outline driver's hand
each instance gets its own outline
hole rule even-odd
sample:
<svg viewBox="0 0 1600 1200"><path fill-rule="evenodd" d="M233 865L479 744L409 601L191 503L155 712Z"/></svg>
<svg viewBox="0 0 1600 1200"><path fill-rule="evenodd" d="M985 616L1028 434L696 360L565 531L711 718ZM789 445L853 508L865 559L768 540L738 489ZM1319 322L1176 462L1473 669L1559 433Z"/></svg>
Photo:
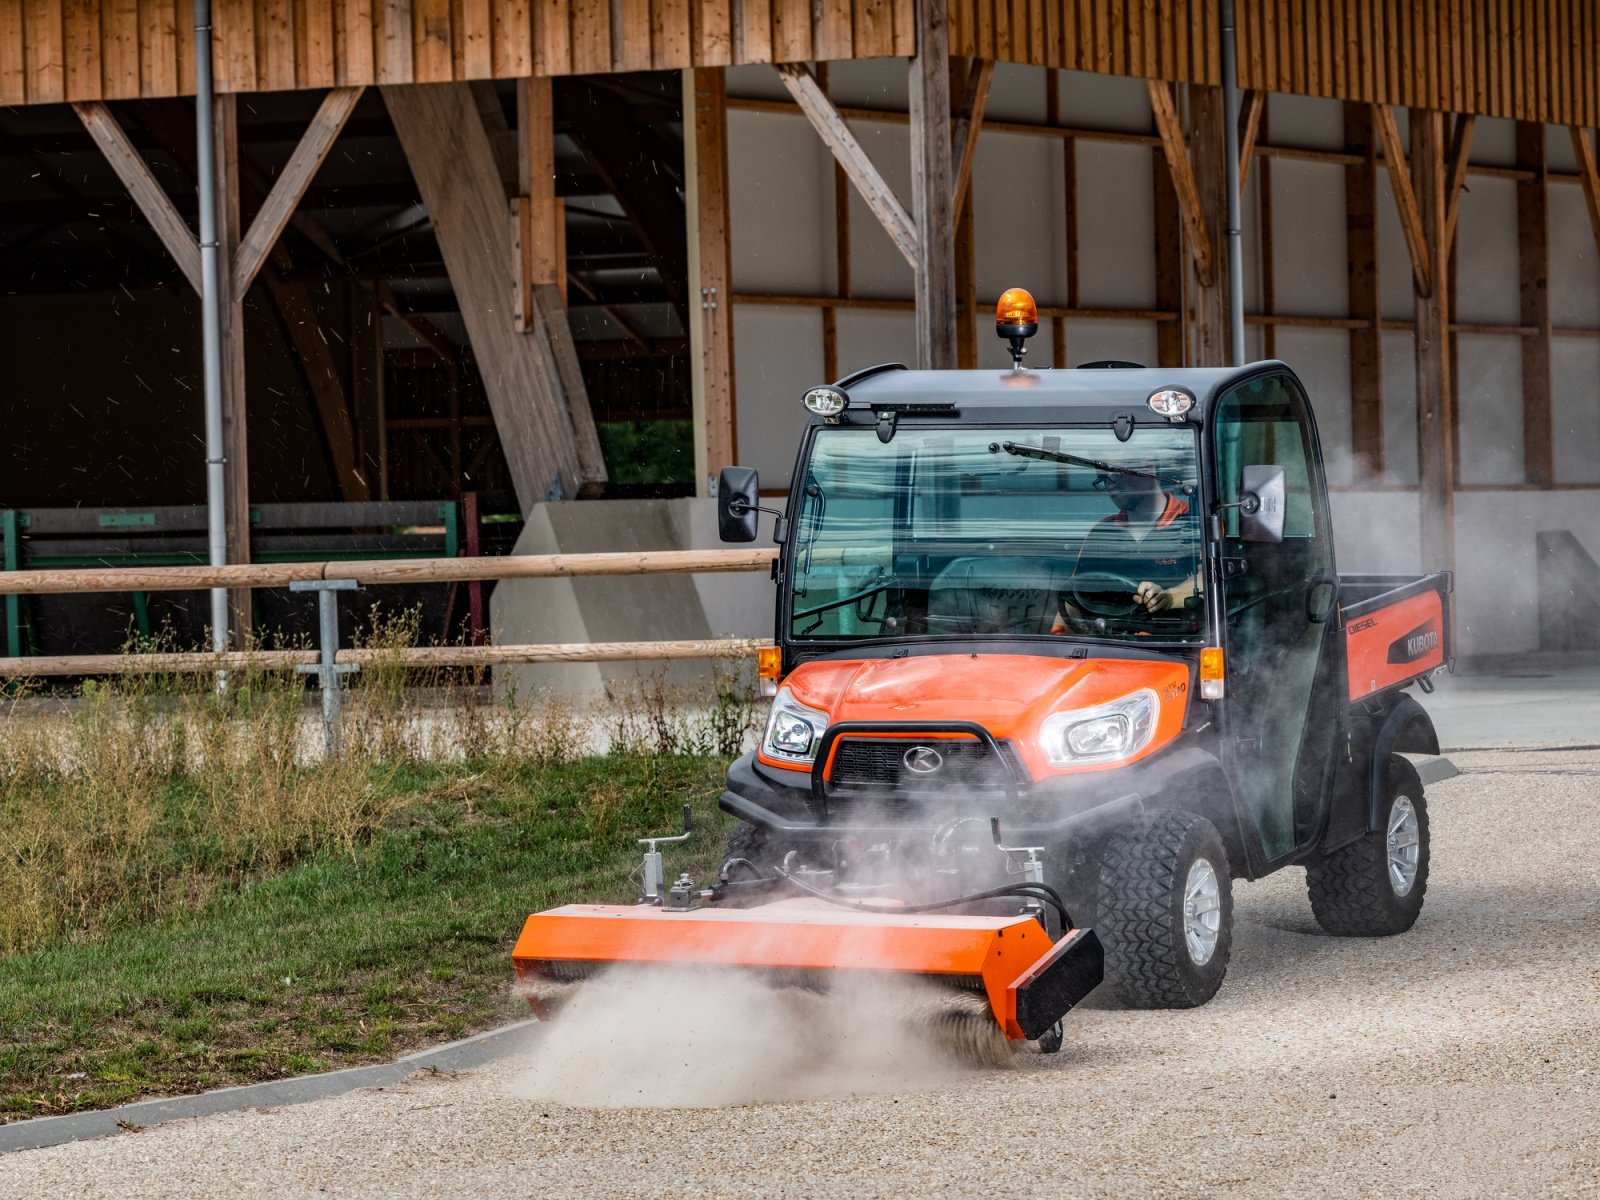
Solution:
<svg viewBox="0 0 1600 1200"><path fill-rule="evenodd" d="M1149 613L1157 613L1172 607L1172 597L1167 591L1150 581L1140 582L1133 599Z"/></svg>

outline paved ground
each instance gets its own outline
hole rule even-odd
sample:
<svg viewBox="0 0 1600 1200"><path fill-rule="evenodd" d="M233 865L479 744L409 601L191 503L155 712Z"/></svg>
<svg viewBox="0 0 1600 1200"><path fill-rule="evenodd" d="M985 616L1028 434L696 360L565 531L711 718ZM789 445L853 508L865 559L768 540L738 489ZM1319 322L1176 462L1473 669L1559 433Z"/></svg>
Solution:
<svg viewBox="0 0 1600 1200"><path fill-rule="evenodd" d="M1238 888L1238 936L1227 982L1210 1006L1189 1012L1130 1013L1090 1004L1071 1016L1068 1046L1058 1057L1022 1056L1011 1069L950 1073L904 1056L836 1073L820 1098L667 1109L594 1109L527 1097L526 1073L549 1043L522 1060L285 1109L218 1116L0 1159L0 1195L97 1196L668 1196L1092 1195L1097 1196L1600 1196L1600 765L1600 749L1457 753L1461 776L1430 788L1436 854L1425 914L1410 934L1375 942L1329 939L1312 922L1299 870ZM751 1056L734 1023L719 1013L715 1049L635 1051L624 1063L639 1081L670 1080L690 1087L709 1066ZM757 1041L741 1085L753 1095L783 1096L788 1043ZM694 1024L692 1006L668 1012L669 1024Z"/></svg>
<svg viewBox="0 0 1600 1200"><path fill-rule="evenodd" d="M1464 674L1442 678L1433 697L1419 697L1433 717L1444 751L1464 747L1504 747L1569 742L1600 743L1600 666L1565 666L1550 661L1551 656L1539 655L1523 666L1486 673Z"/></svg>

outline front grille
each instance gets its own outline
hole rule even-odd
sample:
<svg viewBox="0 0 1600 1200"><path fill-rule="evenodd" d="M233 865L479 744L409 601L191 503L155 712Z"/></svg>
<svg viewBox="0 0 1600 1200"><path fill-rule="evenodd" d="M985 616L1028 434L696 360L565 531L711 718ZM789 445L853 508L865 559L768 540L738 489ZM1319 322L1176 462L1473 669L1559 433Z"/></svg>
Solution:
<svg viewBox="0 0 1600 1200"><path fill-rule="evenodd" d="M952 788L1004 790L1008 767L981 742L967 739L885 739L843 738L838 744L828 781L833 787L884 789L904 791L940 791ZM924 772L913 771L906 763L907 756L918 750L931 751L937 760L925 754L916 759L934 768Z"/></svg>

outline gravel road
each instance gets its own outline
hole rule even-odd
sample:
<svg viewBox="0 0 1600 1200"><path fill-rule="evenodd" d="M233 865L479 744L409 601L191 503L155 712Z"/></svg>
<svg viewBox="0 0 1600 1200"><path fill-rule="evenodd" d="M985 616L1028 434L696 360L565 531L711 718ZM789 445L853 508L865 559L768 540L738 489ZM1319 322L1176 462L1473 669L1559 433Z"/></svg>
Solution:
<svg viewBox="0 0 1600 1200"><path fill-rule="evenodd" d="M1059 1056L1020 1055L1011 1069L958 1072L900 1088L880 1071L872 1093L713 1108L595 1110L518 1097L527 1062L504 1061L464 1075L415 1077L396 1087L276 1110L218 1116L0 1158L0 1196L461 1196L465 1197L792 1196L1600 1196L1600 749L1456 753L1462 776L1430 788L1434 867L1423 917L1408 935L1373 942L1326 938L1313 922L1298 869L1237 889L1238 934L1227 982L1210 1006L1187 1012L1126 1013L1091 1002L1070 1017L1067 1046Z"/></svg>

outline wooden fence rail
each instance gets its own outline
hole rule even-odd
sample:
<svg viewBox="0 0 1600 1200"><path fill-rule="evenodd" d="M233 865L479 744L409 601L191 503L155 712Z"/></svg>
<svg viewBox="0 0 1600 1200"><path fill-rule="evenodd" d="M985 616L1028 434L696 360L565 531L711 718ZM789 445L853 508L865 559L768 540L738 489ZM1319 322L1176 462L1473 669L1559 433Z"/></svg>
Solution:
<svg viewBox="0 0 1600 1200"><path fill-rule="evenodd" d="M557 662L615 662L747 658L769 643L756 639L703 639L675 641L340 649L335 656L338 664L394 663L412 667L478 667ZM0 677L39 678L50 676L198 673L214 671L285 670L319 662L317 650L278 650L274 651L209 653L195 652L0 658Z"/></svg>
<svg viewBox="0 0 1600 1200"><path fill-rule="evenodd" d="M778 552L774 549L673 551L473 557L430 559L252 564L225 566L80 569L0 572L0 595L71 593L112 593L202 590L212 588L256 588L287 587L290 583L334 579L349 579L365 585L444 583L515 579L757 571L767 568Z"/></svg>

